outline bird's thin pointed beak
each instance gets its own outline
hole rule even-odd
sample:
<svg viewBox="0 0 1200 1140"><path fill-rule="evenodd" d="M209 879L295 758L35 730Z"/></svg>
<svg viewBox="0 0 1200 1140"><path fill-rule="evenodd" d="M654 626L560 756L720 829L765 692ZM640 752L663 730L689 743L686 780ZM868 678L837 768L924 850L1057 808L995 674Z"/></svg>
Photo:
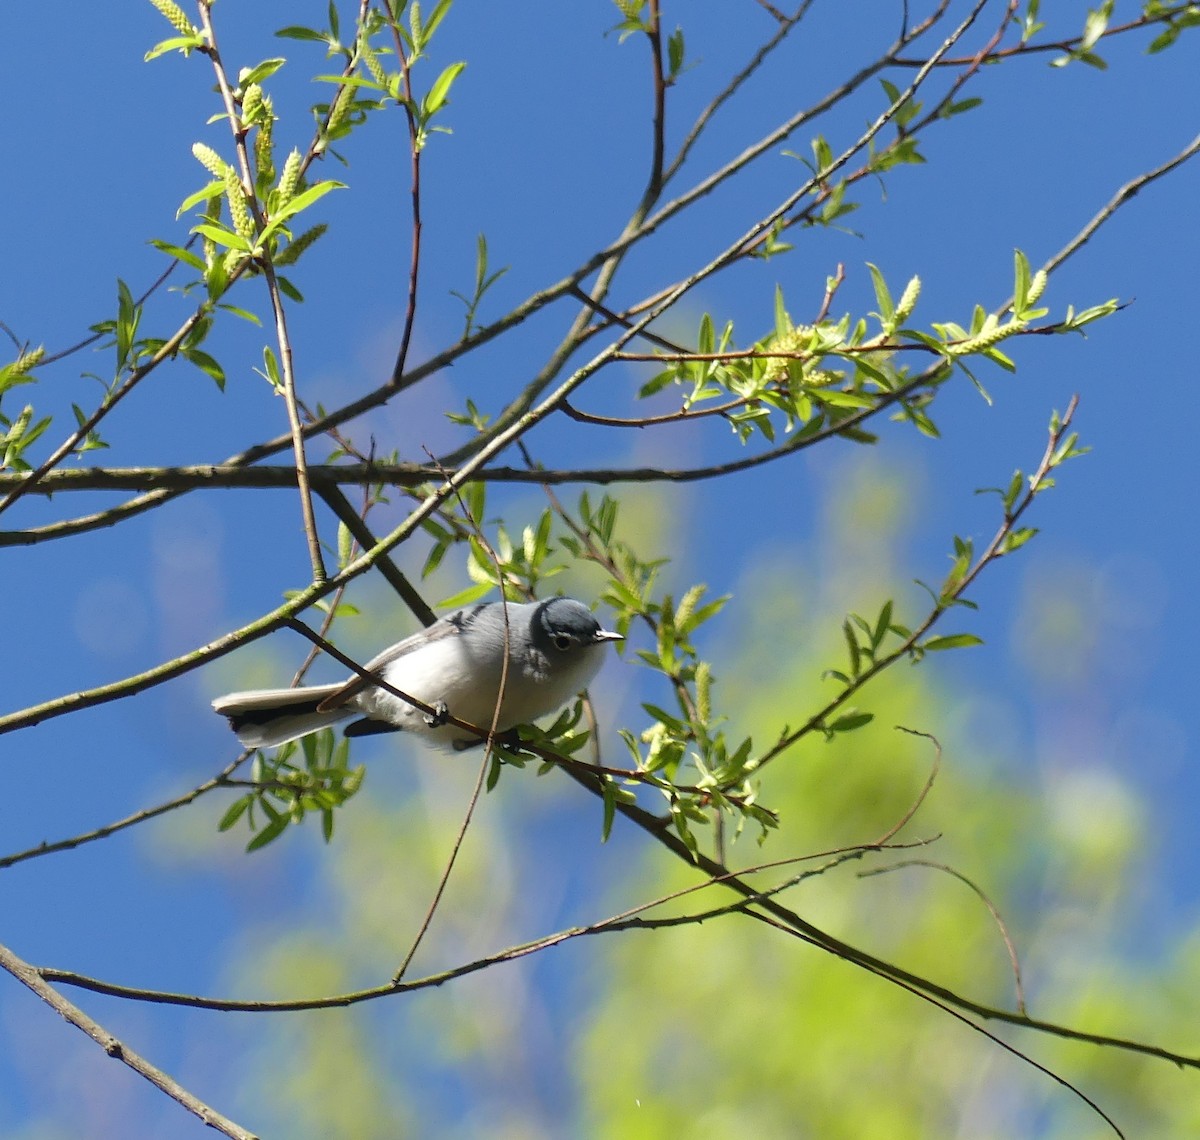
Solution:
<svg viewBox="0 0 1200 1140"><path fill-rule="evenodd" d="M595 639L597 642L612 641L617 641L624 640L624 635L615 632L607 631L602 629L596 632Z"/></svg>

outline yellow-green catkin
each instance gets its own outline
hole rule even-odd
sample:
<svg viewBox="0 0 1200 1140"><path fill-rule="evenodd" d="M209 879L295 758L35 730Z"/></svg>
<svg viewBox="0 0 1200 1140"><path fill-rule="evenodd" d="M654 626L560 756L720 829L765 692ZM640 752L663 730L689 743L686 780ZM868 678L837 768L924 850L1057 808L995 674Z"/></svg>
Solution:
<svg viewBox="0 0 1200 1140"><path fill-rule="evenodd" d="M192 152L194 156L214 178L225 179L227 171L231 169L225 161L210 147L203 143L197 142L192 145Z"/></svg>
<svg viewBox="0 0 1200 1140"><path fill-rule="evenodd" d="M325 134L330 138L336 138L345 123L350 111L352 103L351 90L349 86L342 86L338 91L330 110Z"/></svg>
<svg viewBox="0 0 1200 1140"><path fill-rule="evenodd" d="M225 173L224 180L233 228L240 236L248 240L253 239L255 231L254 222L250 212L245 191L235 171L230 166Z"/></svg>
<svg viewBox="0 0 1200 1140"><path fill-rule="evenodd" d="M26 352L22 352L18 359L6 368L9 375L25 375L40 363L45 354L44 346L39 346Z"/></svg>
<svg viewBox="0 0 1200 1140"><path fill-rule="evenodd" d="M302 158L298 149L293 149L289 154L282 171L278 189L278 196L281 203L287 203L294 197L299 187L301 171Z"/></svg>
<svg viewBox="0 0 1200 1140"><path fill-rule="evenodd" d="M150 0L153 5L181 35L190 36L196 34L196 30L182 9L171 0Z"/></svg>
<svg viewBox="0 0 1200 1140"><path fill-rule="evenodd" d="M382 88L387 89L387 76L375 52L368 47L365 47L362 56L363 61L373 80Z"/></svg>
<svg viewBox="0 0 1200 1140"><path fill-rule="evenodd" d="M920 295L921 287L921 279L914 275L909 281L896 307L894 315L894 322L897 327L901 326L911 315L915 308Z"/></svg>
<svg viewBox="0 0 1200 1140"><path fill-rule="evenodd" d="M1035 304L1041 297L1048 283L1048 276L1045 270L1039 270L1032 277L1027 296L1027 304L1031 306Z"/></svg>
<svg viewBox="0 0 1200 1140"><path fill-rule="evenodd" d="M242 97L241 112L242 123L247 126L253 125L259 117L264 103L263 92L260 85L251 83L246 89Z"/></svg>
<svg viewBox="0 0 1200 1140"><path fill-rule="evenodd" d="M309 247L325 233L328 227L323 223L309 229L291 242L274 259L276 265L281 266L294 264L303 253Z"/></svg>
<svg viewBox="0 0 1200 1140"><path fill-rule="evenodd" d="M800 325L783 334L773 337L767 346L767 351L783 353L802 353L808 348L812 332L811 327ZM784 382L789 378L790 357L774 357L767 360L764 379L769 382Z"/></svg>
<svg viewBox="0 0 1200 1140"><path fill-rule="evenodd" d="M273 105L269 96L262 94L257 119L257 131L254 141L254 155L260 186L269 186L275 178L273 127L274 122Z"/></svg>
<svg viewBox="0 0 1200 1140"><path fill-rule="evenodd" d="M696 665L695 679L697 706L697 717L702 724L707 724L711 718L711 665L706 661L701 661Z"/></svg>

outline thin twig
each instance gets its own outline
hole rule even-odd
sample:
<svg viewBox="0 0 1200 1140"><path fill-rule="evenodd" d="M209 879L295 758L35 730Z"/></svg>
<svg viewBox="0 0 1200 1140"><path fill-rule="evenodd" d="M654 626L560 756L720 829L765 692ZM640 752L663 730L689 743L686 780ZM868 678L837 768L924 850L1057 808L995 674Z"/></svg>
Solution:
<svg viewBox="0 0 1200 1140"><path fill-rule="evenodd" d="M799 939L904 988L943 1003L963 1013L1084 1043L1110 1047L1171 1062L1181 1067L1200 1070L1200 1058L1131 1039L1092 1033L977 1002L930 980L858 949L813 925L763 890L745 881L744 875L755 871L734 872L701 853L690 851L677 836L664 829L656 816L635 804L617 802L616 812L708 877L702 887L712 882L730 888L783 924ZM258 1012L283 1012L348 1006L402 992L433 987L503 962L514 960L575 937L616 927L615 920L562 932L419 979L320 998L266 1001L214 999L195 995L124 986L64 970L41 966L37 972L46 980L133 1000L227 1011ZM577 782L601 796L601 782L582 765L567 772Z"/></svg>
<svg viewBox="0 0 1200 1140"><path fill-rule="evenodd" d="M0 870L33 858L76 848L85 844L106 838L116 833L190 804L202 796L228 784L230 776L253 755L248 751L241 754L218 774L179 796L152 807L140 810L111 823L62 840L41 843L34 847L0 857Z"/></svg>
<svg viewBox="0 0 1200 1140"><path fill-rule="evenodd" d="M175 355L185 338L207 314L209 303L205 302L153 353L147 362L132 370L123 383L112 391L91 414L87 416L45 460L31 471L22 473L0 503L0 514L5 511L24 495L35 489L42 478L75 450L108 414L162 363Z"/></svg>
<svg viewBox="0 0 1200 1140"><path fill-rule="evenodd" d="M32 991L68 1022L78 1028L104 1050L107 1055L129 1067L210 1127L235 1140L258 1140L253 1133L230 1120L182 1086L169 1075L135 1052L63 996L35 969L4 946L0 946L0 967Z"/></svg>
<svg viewBox="0 0 1200 1140"><path fill-rule="evenodd" d="M409 348L415 325L421 260L422 219L421 206L421 152L415 115L411 79L411 66L399 27L393 22L389 21L392 30L396 57L399 63L404 96L401 102L407 126L410 167L409 199L412 224L409 272L404 322L399 345L390 380L391 387L399 387L403 382ZM368 6L364 0L360 21L361 28Z"/></svg>
<svg viewBox="0 0 1200 1140"><path fill-rule="evenodd" d="M954 1004L904 979L885 974L864 965L867 969L930 1004L959 1021L1071 1092L1084 1103L1112 1129L1115 1135L1125 1140L1125 1134L1111 1117L1096 1102L1073 1083L982 1026L973 1021L958 1009L953 1008ZM747 914L790 936L800 936L789 925L767 915L760 914L752 909Z"/></svg>
<svg viewBox="0 0 1200 1140"><path fill-rule="evenodd" d="M567 928L421 978L391 982L359 990L312 998L260 1000L222 998L129 986L50 966L37 969L45 980L129 1000L226 1012L280 1013L344 1007L441 985L500 963L512 961L580 937L638 929L648 930L692 924L746 911L751 906L774 897L848 859L857 859L875 851L872 845L844 847L769 861L716 875L675 890L588 925ZM738 878L819 860L827 860L817 870L801 873L771 885L757 888L738 900L693 913L654 919L640 918L643 913ZM922 840L888 845L881 850L906 849L923 845L928 841Z"/></svg>
<svg viewBox="0 0 1200 1140"><path fill-rule="evenodd" d="M484 743L484 755L481 761L474 786L447 859L425 914L399 968L393 976L393 983L400 982L409 968L433 920L451 876L493 760L503 703L509 681L511 633L507 597L501 587L500 603L503 621L502 657L499 683L490 722ZM475 526L475 537L483 547L495 566L498 581L502 578L501 563L494 549L480 527ZM456 488L456 496L465 517L472 518L460 493Z"/></svg>
<svg viewBox="0 0 1200 1140"><path fill-rule="evenodd" d="M1073 396L1056 429L1050 432L1045 450L1021 497L1005 516L989 544L953 587L944 591L924 619L906 635L895 649L875 659L834 697L795 730L786 733L760 757L760 768L773 761L803 738L821 729L831 715L869 682L897 661L909 655L936 623L963 597L986 567L1003 555L1003 546L1044 485L1059 445L1066 436L1078 404L1078 396Z"/></svg>
<svg viewBox="0 0 1200 1140"><path fill-rule="evenodd" d="M941 743L932 734L897 725L896 730L921 737L931 742L934 747L934 755L929 774L915 801L901 818L875 841L878 846L888 843L913 819L928 797L940 771L942 752Z"/></svg>
<svg viewBox="0 0 1200 1140"><path fill-rule="evenodd" d="M965 874L946 864L929 860L912 859L860 872L860 877L870 877L910 867L921 867L941 871L960 881L975 893L988 910L1003 940L1013 976L1017 1011L1026 1015L1027 1009L1018 953L1002 915L987 893Z"/></svg>
<svg viewBox="0 0 1200 1140"><path fill-rule="evenodd" d="M1120 187L1105 206L1093 217L1073 239L1043 265L1043 270L1048 273L1058 268L1087 243L1104 224L1108 222L1119 209L1130 201L1144 188L1172 171L1200 153L1200 136L1198 136L1181 151L1157 167L1133 178Z"/></svg>
<svg viewBox="0 0 1200 1140"><path fill-rule="evenodd" d="M1031 56L1053 51L1069 55L1080 47L1083 40L1082 35L1060 40L1035 43L1026 41L1008 48L989 50L985 61L990 64L1018 56ZM1143 15L1124 24L1108 26L1099 37L1098 42L1160 23L1166 23L1173 17L1189 10L1193 5L1182 3L1169 11ZM921 66L922 60L897 57L893 61L895 66L908 68ZM968 58L952 57L942 60L940 66L947 67L958 66L972 61Z"/></svg>
<svg viewBox="0 0 1200 1140"><path fill-rule="evenodd" d="M303 524L314 582L324 581L326 574L313 507L312 492L308 479L304 437L298 409L292 347L282 295L269 247L264 244L255 251L254 260L264 276L273 314L282 380L282 390L290 431ZM261 234L268 223L254 190L255 177L246 142L246 133L241 127L240 113L221 58L208 3L199 3L199 12L208 46L206 52L212 65L234 142L245 199L253 217L256 231Z"/></svg>

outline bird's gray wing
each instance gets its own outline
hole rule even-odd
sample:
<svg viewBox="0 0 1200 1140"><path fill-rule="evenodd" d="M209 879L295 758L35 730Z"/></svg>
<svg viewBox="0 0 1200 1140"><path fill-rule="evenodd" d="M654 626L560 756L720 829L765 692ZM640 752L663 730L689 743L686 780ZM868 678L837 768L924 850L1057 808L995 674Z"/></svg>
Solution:
<svg viewBox="0 0 1200 1140"><path fill-rule="evenodd" d="M431 643L447 637L459 635L475 621L479 613L487 608L487 604L482 604L446 615L427 628L412 635L391 646L370 660L364 667L366 671L376 676L389 664ZM318 711L325 712L341 707L372 684L372 680L357 674L321 701Z"/></svg>

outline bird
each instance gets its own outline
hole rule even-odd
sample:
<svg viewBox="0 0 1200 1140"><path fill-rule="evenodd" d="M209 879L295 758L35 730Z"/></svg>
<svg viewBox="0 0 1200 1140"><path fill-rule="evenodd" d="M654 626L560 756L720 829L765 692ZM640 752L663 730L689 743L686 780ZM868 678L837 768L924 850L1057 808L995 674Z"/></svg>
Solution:
<svg viewBox="0 0 1200 1140"><path fill-rule="evenodd" d="M253 750L279 746L357 716L343 731L348 738L404 730L458 750L480 743L481 737L446 721L447 714L487 731L492 725L500 692L507 634L508 665L495 729L501 733L555 711L588 685L602 666L606 643L624 640L621 634L605 630L587 605L572 598L557 597L533 603L485 602L450 613L427 628L385 649L365 665L364 670L434 709L433 716L358 674L334 684L233 692L212 700L214 711L227 717L242 746Z"/></svg>

